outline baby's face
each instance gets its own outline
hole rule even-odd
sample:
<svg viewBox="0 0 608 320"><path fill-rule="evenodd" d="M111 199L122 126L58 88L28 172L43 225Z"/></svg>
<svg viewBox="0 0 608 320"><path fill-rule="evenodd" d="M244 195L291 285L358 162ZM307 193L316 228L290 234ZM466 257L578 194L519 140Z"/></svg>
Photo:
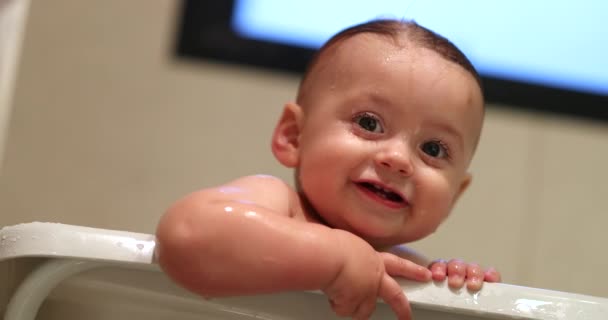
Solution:
<svg viewBox="0 0 608 320"><path fill-rule="evenodd" d="M470 177L467 172L481 130L483 115L483 102L479 87L470 73L431 50L408 44L403 47L397 46L388 39L376 35L359 34L339 44L336 51L325 56L310 76L298 150L299 183L311 204L329 225L355 233L377 246L393 245L419 239L432 233L448 215L455 201L468 184Z"/></svg>

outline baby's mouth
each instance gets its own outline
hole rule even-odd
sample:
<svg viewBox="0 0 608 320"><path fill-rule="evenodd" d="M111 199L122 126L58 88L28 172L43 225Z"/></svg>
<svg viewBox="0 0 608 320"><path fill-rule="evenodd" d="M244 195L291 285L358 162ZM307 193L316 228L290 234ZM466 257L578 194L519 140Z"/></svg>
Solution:
<svg viewBox="0 0 608 320"><path fill-rule="evenodd" d="M356 184L372 192L378 196L389 201L400 204L406 204L406 200L402 196L395 192L391 190L369 182L359 182Z"/></svg>

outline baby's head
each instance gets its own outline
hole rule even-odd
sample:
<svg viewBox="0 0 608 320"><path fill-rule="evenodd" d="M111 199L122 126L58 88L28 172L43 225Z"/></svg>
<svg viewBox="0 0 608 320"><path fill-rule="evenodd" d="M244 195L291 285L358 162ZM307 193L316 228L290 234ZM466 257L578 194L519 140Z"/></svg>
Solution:
<svg viewBox="0 0 608 320"><path fill-rule="evenodd" d="M300 193L309 204L318 218L332 227L351 231L378 247L413 241L431 234L448 215L456 201L472 180L467 171L479 140L483 119L483 98L477 73L464 54L446 39L412 22L378 20L346 29L329 40L316 55L301 82L296 103L287 103L273 135L272 148L277 159L285 166L296 168L296 180Z"/></svg>

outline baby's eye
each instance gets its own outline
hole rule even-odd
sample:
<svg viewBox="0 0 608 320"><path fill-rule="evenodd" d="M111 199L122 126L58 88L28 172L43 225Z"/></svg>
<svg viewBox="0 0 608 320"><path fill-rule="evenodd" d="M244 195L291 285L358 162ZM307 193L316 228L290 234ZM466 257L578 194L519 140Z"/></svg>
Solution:
<svg viewBox="0 0 608 320"><path fill-rule="evenodd" d="M442 142L438 141L429 141L424 143L421 147L422 151L428 155L435 158L445 158L448 156L448 152L447 148Z"/></svg>
<svg viewBox="0 0 608 320"><path fill-rule="evenodd" d="M375 133L383 133L384 131L383 127L378 118L374 115L370 113L361 113L363 114L356 115L353 120L357 125L367 131Z"/></svg>

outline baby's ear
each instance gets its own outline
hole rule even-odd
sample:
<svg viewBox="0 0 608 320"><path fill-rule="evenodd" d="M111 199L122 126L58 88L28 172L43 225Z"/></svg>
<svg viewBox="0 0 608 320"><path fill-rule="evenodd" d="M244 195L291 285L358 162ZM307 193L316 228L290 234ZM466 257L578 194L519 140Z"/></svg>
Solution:
<svg viewBox="0 0 608 320"><path fill-rule="evenodd" d="M272 151L276 159L285 166L291 168L296 167L299 163L299 138L303 121L303 113L302 109L298 104L292 103L287 103L284 107L283 112L274 130L271 143Z"/></svg>

